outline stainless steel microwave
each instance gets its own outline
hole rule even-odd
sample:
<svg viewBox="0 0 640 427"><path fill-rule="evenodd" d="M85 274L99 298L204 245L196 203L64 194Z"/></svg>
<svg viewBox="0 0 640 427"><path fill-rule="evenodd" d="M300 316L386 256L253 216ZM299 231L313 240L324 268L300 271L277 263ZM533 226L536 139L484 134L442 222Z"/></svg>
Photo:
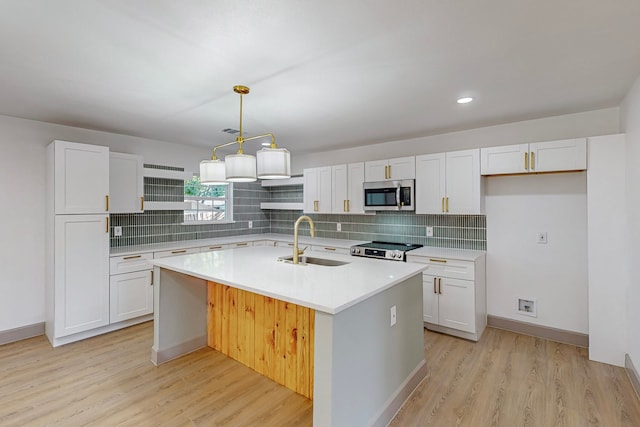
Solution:
<svg viewBox="0 0 640 427"><path fill-rule="evenodd" d="M415 198L414 180L389 180L391 181L369 182L363 183L364 197L364 211L399 210L411 211L415 210L415 205L414 196Z"/></svg>

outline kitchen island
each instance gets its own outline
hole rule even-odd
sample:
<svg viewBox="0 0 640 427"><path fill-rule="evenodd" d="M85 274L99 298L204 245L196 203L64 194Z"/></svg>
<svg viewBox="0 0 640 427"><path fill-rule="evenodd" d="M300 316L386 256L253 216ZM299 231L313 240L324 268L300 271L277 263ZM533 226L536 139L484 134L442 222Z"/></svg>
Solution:
<svg viewBox="0 0 640 427"><path fill-rule="evenodd" d="M291 368L295 371L302 366L310 373L311 379L298 381L311 392L302 394L314 399L314 426L369 425L386 425L409 394L425 375L422 317L422 265L312 252L308 255L330 260L344 265L294 265L279 259L291 255L291 251L285 248L251 247L154 260L155 283L154 296L154 344L152 350L152 362L158 364L208 345L216 349L215 335L227 340L227 347L239 351L262 349L264 337L276 336L273 329L259 328L255 318L264 319L257 306L233 299L230 305L234 319L248 318L258 326L248 334L245 327L232 322L232 327L215 328L219 321L228 321L229 312L220 311L219 297L225 289L230 289L233 295L247 295L247 301L274 301L284 309L290 305L308 310L313 319L298 318L312 327L307 330L288 318L276 321L290 340L277 348L276 358L281 357L286 370L287 355L291 364L291 345L302 347L304 339L310 341L310 352L298 351L300 358ZM260 369L240 357L231 356L262 373ZM296 384L287 384L284 379L280 383L296 391ZM225 338L232 331L235 337ZM242 340L234 334L243 334Z"/></svg>

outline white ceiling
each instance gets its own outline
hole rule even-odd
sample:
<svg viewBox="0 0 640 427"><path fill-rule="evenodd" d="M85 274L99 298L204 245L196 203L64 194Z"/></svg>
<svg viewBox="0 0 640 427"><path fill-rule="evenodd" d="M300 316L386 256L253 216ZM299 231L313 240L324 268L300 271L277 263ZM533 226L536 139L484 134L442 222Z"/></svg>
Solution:
<svg viewBox="0 0 640 427"><path fill-rule="evenodd" d="M640 72L640 0L340 0L293 0L255 1L228 0L0 0L0 114L207 147L234 139L220 130L238 127L239 98L232 90L234 84L250 85L251 93L244 97L244 127L249 135L273 131L279 145L295 152L308 152L394 140L534 118L617 106ZM472 104L459 105L454 101L462 95L476 98Z"/></svg>

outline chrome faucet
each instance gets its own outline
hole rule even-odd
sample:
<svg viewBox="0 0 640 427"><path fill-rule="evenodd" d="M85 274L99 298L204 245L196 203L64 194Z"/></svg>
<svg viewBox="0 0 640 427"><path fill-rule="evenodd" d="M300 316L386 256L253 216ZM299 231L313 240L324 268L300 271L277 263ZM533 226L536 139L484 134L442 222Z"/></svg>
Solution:
<svg viewBox="0 0 640 427"><path fill-rule="evenodd" d="M306 220L310 225L310 231L311 237L315 237L315 226L312 220L309 216L304 215L299 217L295 223L294 228L294 236L293 259L293 264L299 264L299 255L302 255L307 248L307 247L301 250L298 249L298 240L299 226L301 222Z"/></svg>

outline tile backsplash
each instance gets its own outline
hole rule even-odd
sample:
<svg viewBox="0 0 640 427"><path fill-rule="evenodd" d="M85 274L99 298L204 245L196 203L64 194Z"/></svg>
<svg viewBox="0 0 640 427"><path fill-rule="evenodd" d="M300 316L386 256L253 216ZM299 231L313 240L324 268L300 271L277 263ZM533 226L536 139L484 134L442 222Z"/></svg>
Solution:
<svg viewBox="0 0 640 427"><path fill-rule="evenodd" d="M183 220L183 211L150 211L138 214L111 214L111 246L116 247L220 237L234 235L271 233L292 234L295 221L303 211L269 210L260 210L260 202L303 202L302 186L262 187L259 182L247 183L235 183L233 189L233 209L234 223L193 225L181 224ZM370 241L375 240L419 244L438 247L486 250L486 221L484 215L419 215L408 212L379 212L375 215L355 214L309 214L316 224L316 237ZM145 178L145 201L181 201L183 196L183 181L157 178ZM113 226L122 226L123 237L113 237ZM304 224L300 231L302 235L309 235L309 228ZM426 237L427 227L433 227L433 237ZM254 228L248 228L248 221L252 221ZM341 231L337 231L338 222L341 226Z"/></svg>

